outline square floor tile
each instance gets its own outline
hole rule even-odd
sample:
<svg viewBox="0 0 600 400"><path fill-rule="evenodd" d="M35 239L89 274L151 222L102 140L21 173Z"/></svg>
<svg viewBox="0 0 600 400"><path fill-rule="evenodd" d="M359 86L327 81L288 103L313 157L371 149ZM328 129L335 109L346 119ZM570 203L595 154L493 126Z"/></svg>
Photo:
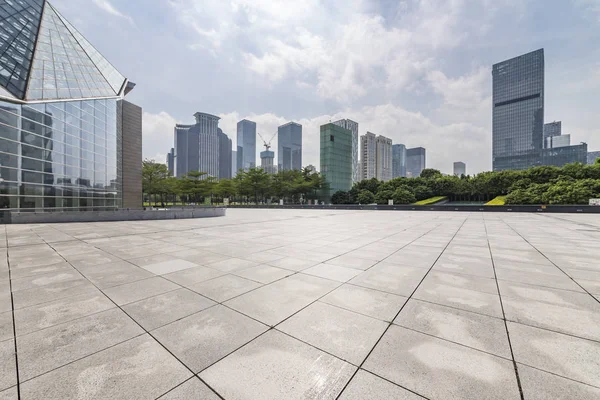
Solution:
<svg viewBox="0 0 600 400"><path fill-rule="evenodd" d="M14 292L13 295L14 307L17 309L28 307L74 296L98 292L96 287L83 277L79 279L62 282Z"/></svg>
<svg viewBox="0 0 600 400"><path fill-rule="evenodd" d="M114 287L104 290L104 293L116 303L119 305L123 305L137 301L160 294L180 288L180 286L162 278L157 277L147 279Z"/></svg>
<svg viewBox="0 0 600 400"><path fill-rule="evenodd" d="M225 272L230 272L237 271L253 267L258 265L258 263L251 261L243 259L237 258L230 258L228 259L208 264L207 265L208 267L219 270Z"/></svg>
<svg viewBox="0 0 600 400"><path fill-rule="evenodd" d="M201 400L219 400L220 398L209 388L196 377L194 377L174 389L158 399L159 400L190 400L194 399Z"/></svg>
<svg viewBox="0 0 600 400"><path fill-rule="evenodd" d="M205 281L187 286L192 290L217 302L223 302L253 290L262 286L262 284L254 281L233 275L225 275L214 279Z"/></svg>
<svg viewBox="0 0 600 400"><path fill-rule="evenodd" d="M281 333L272 330L268 332L201 373L200 377L225 398L229 400L251 399L274 400L316 399L325 400L335 400L356 369L356 367Z"/></svg>
<svg viewBox="0 0 600 400"><path fill-rule="evenodd" d="M13 338L13 315L11 311L8 311L0 313L0 342L9 339Z"/></svg>
<svg viewBox="0 0 600 400"><path fill-rule="evenodd" d="M222 306L216 306L157 329L152 332L153 336L187 366L196 373L204 369L267 330L266 326L243 315Z"/></svg>
<svg viewBox="0 0 600 400"><path fill-rule="evenodd" d="M388 326L385 322L323 303L315 302L279 325L277 329L353 364L359 366Z"/></svg>
<svg viewBox="0 0 600 400"><path fill-rule="evenodd" d="M362 273L350 281L352 284L373 289L404 296L410 296L427 273L427 269L413 267L388 264L380 264Z"/></svg>
<svg viewBox="0 0 600 400"><path fill-rule="evenodd" d="M377 263L377 261L368 259L359 258L353 255L343 255L327 261L325 262L328 264L342 266L340 267L352 268L360 270L366 270Z"/></svg>
<svg viewBox="0 0 600 400"><path fill-rule="evenodd" d="M363 367L365 369L428 398L441 399L483 399L498 400L521 399L512 361L505 359L393 325L386 333L375 349L368 358Z"/></svg>
<svg viewBox="0 0 600 400"><path fill-rule="evenodd" d="M396 295L362 287L347 284L341 286L321 299L320 301L385 321L392 321L408 298Z"/></svg>
<svg viewBox="0 0 600 400"><path fill-rule="evenodd" d="M290 270L295 271L301 271L311 267L320 263L317 261L307 259L303 259L294 257L289 257L285 256L287 257L267 262L270 265Z"/></svg>
<svg viewBox="0 0 600 400"><path fill-rule="evenodd" d="M0 391L11 387L17 384L14 340L10 339L0 342Z"/></svg>
<svg viewBox="0 0 600 400"><path fill-rule="evenodd" d="M363 400L367 399L372 400L422 400L423 398L401 387L372 374L364 370L359 370L340 396L338 400Z"/></svg>
<svg viewBox="0 0 600 400"><path fill-rule="evenodd" d="M522 364L518 364L519 377L525 399L530 400L546 400L550 399L579 400L584 400L600 398L600 389L536 369L526 366Z"/></svg>
<svg viewBox="0 0 600 400"><path fill-rule="evenodd" d="M185 286L189 286L195 283L201 282L222 276L227 273L207 267L199 266L163 275L162 277L180 285Z"/></svg>
<svg viewBox="0 0 600 400"><path fill-rule="evenodd" d="M247 279L257 282L265 284L270 283L285 277L293 274L295 272L263 264L258 266L234 272L234 274Z"/></svg>
<svg viewBox="0 0 600 400"><path fill-rule="evenodd" d="M198 265L188 261L174 258L173 259L143 266L144 269L152 273L157 275L161 275L179 271L184 270L198 266Z"/></svg>
<svg viewBox="0 0 600 400"><path fill-rule="evenodd" d="M354 268L350 268L324 263L323 264L319 264L302 271L302 273L336 281L341 282L347 282L361 273L362 271Z"/></svg>
<svg viewBox="0 0 600 400"><path fill-rule="evenodd" d="M82 272L84 276L100 289L104 289L153 277L153 274L139 267L123 261L109 264L96 265L85 269Z"/></svg>

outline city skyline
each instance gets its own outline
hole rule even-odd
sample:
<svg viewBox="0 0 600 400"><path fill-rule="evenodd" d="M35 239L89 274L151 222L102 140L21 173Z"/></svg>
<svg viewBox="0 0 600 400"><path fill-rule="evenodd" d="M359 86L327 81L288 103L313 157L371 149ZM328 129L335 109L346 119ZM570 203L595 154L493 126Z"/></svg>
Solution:
<svg viewBox="0 0 600 400"><path fill-rule="evenodd" d="M546 121L563 120L565 130L579 141L587 142L591 151L600 150L600 130L595 121L599 78L597 62L600 50L585 44L600 32L595 12L585 1L553 2L549 4L510 1L490 7L457 2L426 5L413 2L402 11L393 3L374 2L333 3L328 7L315 3L289 5L284 12L272 12L262 3L254 2L234 11L227 1L207 5L200 14L191 0L149 4L141 10L130 2L115 0L89 3L55 0L57 6L99 50L141 85L131 94L132 100L144 107L144 156L164 162L169 147L171 127L177 122L185 122L195 110L202 109L222 117L220 125L225 132L235 132L235 123L244 118L253 120L270 132L287 121L296 121L304 126L304 164L318 164L318 134L320 125L343 118L359 121L362 135L368 130L380 133L408 147L422 146L428 149L431 166L450 174L453 158L467 160L471 174L491 169L491 64L542 47L546 50ZM446 149L458 141L466 143L455 156L444 155ZM292 56L308 51L314 62L295 63ZM302 25L315 41L294 41ZM278 22L292 27L282 35ZM272 58L272 68L264 68L267 54ZM149 84L158 76L167 77L158 85ZM193 22L201 22L203 30L195 31ZM154 51L145 51L150 42ZM193 94L203 92L201 99ZM173 32L163 36L160 31ZM293 92L294 101L287 100Z"/></svg>

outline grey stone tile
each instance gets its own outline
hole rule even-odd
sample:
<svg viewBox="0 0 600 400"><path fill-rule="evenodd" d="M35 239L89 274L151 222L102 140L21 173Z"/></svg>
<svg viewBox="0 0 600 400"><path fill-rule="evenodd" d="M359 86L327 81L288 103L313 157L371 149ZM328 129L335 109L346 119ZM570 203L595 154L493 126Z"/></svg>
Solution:
<svg viewBox="0 0 600 400"><path fill-rule="evenodd" d="M229 301L226 304L230 307L271 326L274 326L301 309L329 292L340 285L338 282L327 280L320 278L300 274L288 277L245 294Z"/></svg>
<svg viewBox="0 0 600 400"><path fill-rule="evenodd" d="M18 400L18 393L17 388L18 387L14 386L13 387L2 391L0 391L0 400Z"/></svg>
<svg viewBox="0 0 600 400"><path fill-rule="evenodd" d="M129 259L126 261L137 266L142 267L172 260L176 258L176 255L170 254L158 253L160 254L155 254L137 258Z"/></svg>
<svg viewBox="0 0 600 400"><path fill-rule="evenodd" d="M167 253L169 254L173 254L175 257L189 261L199 265L206 265L220 261L227 260L229 257L225 255L212 252L208 251L205 249L192 249L190 250L180 251L173 253Z"/></svg>
<svg viewBox="0 0 600 400"><path fill-rule="evenodd" d="M483 398L493 400L521 399L512 362L501 358L433 337L392 325L364 364L363 368L428 398L443 399L478 399Z"/></svg>
<svg viewBox="0 0 600 400"><path fill-rule="evenodd" d="M114 287L104 290L104 293L116 303L122 305L130 303L180 288L180 286L159 277L155 277Z"/></svg>
<svg viewBox="0 0 600 400"><path fill-rule="evenodd" d="M376 264L378 260L373 260L361 258L351 255L343 255L326 261L327 264L335 265L348 268L352 268L362 270L366 270Z"/></svg>
<svg viewBox="0 0 600 400"><path fill-rule="evenodd" d="M126 313L134 319L142 326L149 331L210 307L216 303L187 289L179 289L132 303L126 305L122 308Z"/></svg>
<svg viewBox="0 0 600 400"><path fill-rule="evenodd" d="M388 326L385 322L323 303L315 302L279 325L277 329L353 364L360 365Z"/></svg>
<svg viewBox="0 0 600 400"><path fill-rule="evenodd" d="M8 339L13 338L13 317L11 311L8 311L0 313L0 342Z"/></svg>
<svg viewBox="0 0 600 400"><path fill-rule="evenodd" d="M14 340L10 339L0 342L0 390L6 389L17 384Z"/></svg>
<svg viewBox="0 0 600 400"><path fill-rule="evenodd" d="M378 377L364 370L359 370L340 396L338 400L388 400L392 399L397 400L422 400L423 398L403 388Z"/></svg>
<svg viewBox="0 0 600 400"><path fill-rule="evenodd" d="M189 289L201 294L220 303L238 296L260 287L263 284L233 275L225 275L214 279L188 285Z"/></svg>
<svg viewBox="0 0 600 400"><path fill-rule="evenodd" d="M227 274L221 271L206 267L200 266L175 272L168 274L163 275L162 277L183 286L189 287L192 284L205 281L216 278Z"/></svg>
<svg viewBox="0 0 600 400"><path fill-rule="evenodd" d="M428 288L438 285L450 286L462 289L467 289L495 295L499 294L495 279L491 278L485 278L455 273L451 273L436 271L435 269L430 272L422 283L421 287Z"/></svg>
<svg viewBox="0 0 600 400"><path fill-rule="evenodd" d="M352 284L404 296L409 296L419 284L427 272L426 269L414 267L388 264L381 263L367 271L362 273L350 281Z"/></svg>
<svg viewBox="0 0 600 400"><path fill-rule="evenodd" d="M82 270L83 275L95 285L101 289L104 289L149 278L154 276L153 274L141 268L128 263L124 261L107 264L95 265L91 267L87 267Z"/></svg>
<svg viewBox="0 0 600 400"><path fill-rule="evenodd" d="M255 253L244 256L244 260L245 259L259 263L268 263L284 258L285 256L280 254L265 252L257 252L259 253Z"/></svg>
<svg viewBox="0 0 600 400"><path fill-rule="evenodd" d="M470 275L486 278L495 278L494 269L488 252L488 257L477 257L465 255L456 255L444 253L434 265L433 270L436 271Z"/></svg>
<svg viewBox="0 0 600 400"><path fill-rule="evenodd" d="M320 301L379 319L385 321L392 321L408 298L396 295L379 291L347 284L339 287L321 299Z"/></svg>
<svg viewBox="0 0 600 400"><path fill-rule="evenodd" d="M93 293L97 292L96 287L84 278L80 279L56 283L25 290L18 291L13 294L13 300L15 305L15 309L19 309L49 302L74 296Z"/></svg>
<svg viewBox="0 0 600 400"><path fill-rule="evenodd" d="M568 277L565 275L559 275L536 272L524 271L519 271L507 269L499 269L496 271L498 280L510 281L538 286L582 292L584 291Z"/></svg>
<svg viewBox="0 0 600 400"><path fill-rule="evenodd" d="M160 397L159 400L188 400L192 399L205 400L219 400L220 398L196 377L194 377L174 389L163 396Z"/></svg>
<svg viewBox="0 0 600 400"><path fill-rule="evenodd" d="M506 318L509 320L596 340L600 340L600 308L597 302L590 295L569 291L545 288L508 282L499 281Z"/></svg>
<svg viewBox="0 0 600 400"><path fill-rule="evenodd" d="M525 399L530 400L546 400L550 399L557 400L586 400L600 398L600 389L555 375L548 373L520 364L518 366L519 377Z"/></svg>
<svg viewBox="0 0 600 400"><path fill-rule="evenodd" d="M287 257L267 262L270 265L294 271L301 271L311 267L315 265L319 264L319 261L286 256Z"/></svg>
<svg viewBox="0 0 600 400"><path fill-rule="evenodd" d="M15 310L14 316L16 325L16 331L18 336L67 322L116 307L111 301L98 290L94 290L87 294L62 299L22 309Z"/></svg>
<svg viewBox="0 0 600 400"><path fill-rule="evenodd" d="M479 314L411 299L404 307L394 322L395 324L467 346L512 360L505 325L503 320Z"/></svg>
<svg viewBox="0 0 600 400"><path fill-rule="evenodd" d="M200 377L225 398L229 400L246 399L278 400L313 399L332 400L336 398L355 371L355 367L279 332L273 330L258 338L201 373Z"/></svg>
<svg viewBox="0 0 600 400"><path fill-rule="evenodd" d="M243 259L237 258L230 258L228 259L208 264L207 265L208 267L216 269L225 272L230 272L237 271L253 267L258 265L258 263L251 261Z"/></svg>
<svg viewBox="0 0 600 400"><path fill-rule="evenodd" d="M16 279L12 280L12 291L15 292L22 290L39 288L47 285L58 284L65 282L74 281L83 279L83 276L74 269L70 271L58 272L52 272L41 275Z"/></svg>
<svg viewBox="0 0 600 400"><path fill-rule="evenodd" d="M75 269L69 264L65 262L60 262L54 264L42 266L37 266L25 268L17 268L11 269L11 279L18 279L33 276L45 274L53 272L56 273L66 272L70 272Z"/></svg>
<svg viewBox="0 0 600 400"><path fill-rule="evenodd" d="M264 264L258 266L234 272L235 275L260 283L267 284L293 274L295 272L288 270L271 266Z"/></svg>
<svg viewBox="0 0 600 400"><path fill-rule="evenodd" d="M204 369L267 330L266 326L230 309L219 305L208 309L152 331L153 336L173 353L181 361L196 373Z"/></svg>
<svg viewBox="0 0 600 400"><path fill-rule="evenodd" d="M592 341L515 323L509 322L508 328L515 359L518 362L574 380L600 387L600 347L600 343Z"/></svg>
<svg viewBox="0 0 600 400"><path fill-rule="evenodd" d="M161 346L148 335L143 335L82 359L21 384L21 396L22 400L47 399L84 399L88 398L99 399L154 399L190 377L191 373Z"/></svg>
<svg viewBox="0 0 600 400"><path fill-rule="evenodd" d="M157 275L161 275L179 271L184 270L198 266L197 264L184 260L174 258L174 259L144 266L142 268Z"/></svg>
<svg viewBox="0 0 600 400"><path fill-rule="evenodd" d="M19 373L21 381L25 381L68 363L142 334L143 330L119 309L112 309L106 311L19 337L17 342L19 359Z"/></svg>
<svg viewBox="0 0 600 400"><path fill-rule="evenodd" d="M361 270L353 268L349 268L325 263L322 263L302 271L302 273L336 281L341 282L347 282L361 273Z"/></svg>

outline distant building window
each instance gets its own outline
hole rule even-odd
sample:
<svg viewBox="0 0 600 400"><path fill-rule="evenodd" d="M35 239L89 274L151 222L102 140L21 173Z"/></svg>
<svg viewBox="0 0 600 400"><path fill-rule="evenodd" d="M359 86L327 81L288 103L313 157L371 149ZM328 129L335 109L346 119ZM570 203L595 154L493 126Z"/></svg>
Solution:
<svg viewBox="0 0 600 400"><path fill-rule="evenodd" d="M330 135L330 141L333 142L334 142L334 136L332 135Z"/></svg>

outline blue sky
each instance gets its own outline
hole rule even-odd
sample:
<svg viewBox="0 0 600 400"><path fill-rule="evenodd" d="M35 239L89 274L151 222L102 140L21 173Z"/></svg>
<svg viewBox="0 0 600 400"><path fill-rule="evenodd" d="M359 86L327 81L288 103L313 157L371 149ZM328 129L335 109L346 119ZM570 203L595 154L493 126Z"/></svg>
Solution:
<svg viewBox="0 0 600 400"><path fill-rule="evenodd" d="M350 118L359 122L360 135L369 131L389 137L396 143L427 147L427 165L451 173L452 161L466 161L468 174L491 169L491 64L543 47L545 51L546 71L545 121L563 120L563 133L571 133L572 143L587 142L590 150L600 150L600 0L299 0L55 0L51 1L125 76L139 85L127 98L144 108L144 156L162 162L173 143L173 126L176 122L191 123L196 110L221 116L220 127L235 141L235 123L244 117L256 121L263 136L271 137L279 125L292 120L303 124L304 164L319 165L319 125L338 118Z"/></svg>

